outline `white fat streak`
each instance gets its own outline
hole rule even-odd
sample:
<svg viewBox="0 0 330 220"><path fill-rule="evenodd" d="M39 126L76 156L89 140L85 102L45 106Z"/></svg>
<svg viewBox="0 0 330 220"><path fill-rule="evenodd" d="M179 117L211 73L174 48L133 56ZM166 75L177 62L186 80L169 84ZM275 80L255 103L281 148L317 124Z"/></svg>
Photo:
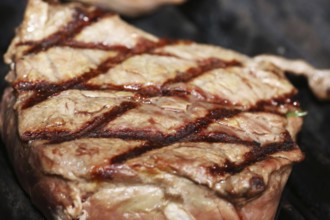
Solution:
<svg viewBox="0 0 330 220"><path fill-rule="evenodd" d="M170 220L195 220L195 218L193 217L188 213L177 205L173 203L169 203L165 208L164 213L167 219Z"/></svg>
<svg viewBox="0 0 330 220"><path fill-rule="evenodd" d="M87 220L88 218L88 212L85 210L83 210L81 216L80 215L79 220Z"/></svg>
<svg viewBox="0 0 330 220"><path fill-rule="evenodd" d="M79 191L77 188L73 187L71 187L72 191L71 198L72 196L73 203L72 205L67 207L65 211L67 214L73 218L77 218L83 212L80 192Z"/></svg>

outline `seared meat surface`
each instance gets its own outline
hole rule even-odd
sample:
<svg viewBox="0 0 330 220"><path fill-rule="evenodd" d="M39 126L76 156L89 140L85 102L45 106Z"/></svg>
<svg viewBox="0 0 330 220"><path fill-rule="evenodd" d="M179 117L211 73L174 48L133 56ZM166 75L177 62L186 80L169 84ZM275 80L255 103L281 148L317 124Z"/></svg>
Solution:
<svg viewBox="0 0 330 220"><path fill-rule="evenodd" d="M5 91L1 107L2 135L22 186L36 205L48 219L188 219L274 219L280 195L293 165L304 157L294 141L302 122L301 118L286 116L291 112L300 111L299 105L293 98L296 90L285 77L284 72L279 66L264 59L251 58L223 48L186 41L160 39L133 27L124 22L116 15L91 6L84 6L78 3L52 4L39 0L29 0L24 20L6 55L6 61L12 68L6 79L12 86Z"/></svg>

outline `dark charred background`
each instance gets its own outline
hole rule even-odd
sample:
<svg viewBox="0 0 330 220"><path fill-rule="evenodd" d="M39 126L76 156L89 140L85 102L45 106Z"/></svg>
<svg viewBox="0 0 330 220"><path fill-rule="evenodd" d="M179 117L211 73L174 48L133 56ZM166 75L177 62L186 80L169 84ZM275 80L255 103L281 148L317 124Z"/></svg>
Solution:
<svg viewBox="0 0 330 220"><path fill-rule="evenodd" d="M233 49L249 55L268 53L280 55L290 58L302 58L319 68L330 68L330 0L324 0L191 0L181 6L166 6L150 14L137 18L124 18L130 23L161 37L187 39L218 45ZM278 220L299 220L330 219L330 102L320 102L310 93L305 78L288 76L299 90L297 98L301 103L302 108L308 112L303 128L298 137L298 143L307 156L304 162L295 166L284 193L278 215ZM7 157L5 149L1 142L0 153L0 219L24 220L28 219L35 220L44 219L35 208L19 186ZM15 28L21 22L26 0L0 0L0 53L2 57L14 33ZM1 59L0 63L1 85L1 94L6 84L3 79L8 69Z"/></svg>

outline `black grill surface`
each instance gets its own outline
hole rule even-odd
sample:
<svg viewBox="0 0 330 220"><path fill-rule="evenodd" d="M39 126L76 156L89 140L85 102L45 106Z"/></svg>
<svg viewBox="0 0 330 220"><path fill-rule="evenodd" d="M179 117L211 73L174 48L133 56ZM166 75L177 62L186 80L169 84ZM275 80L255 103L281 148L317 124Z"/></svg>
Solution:
<svg viewBox="0 0 330 220"><path fill-rule="evenodd" d="M170 38L190 39L198 42L218 45L236 50L249 55L268 53L280 55L290 58L302 58L319 68L330 68L330 1L326 0L234 0L191 0L179 7L166 6L151 14L136 18L124 18L130 23L161 37ZM306 157L305 161L295 166L283 195L277 218L281 220L303 220L330 219L330 102L319 102L309 91L306 80L301 77L288 76L299 90L297 98L301 103L302 108L308 112L301 132L298 137L298 144L304 152ZM0 219L24 220L28 219L35 220L43 219L40 213L34 208L26 194L21 189L6 155L5 148L1 142L0 153ZM20 22L22 18L26 0L0 0L0 55L4 54L13 35L15 28ZM8 69L1 59L0 63L1 85L1 95L6 84L3 79Z"/></svg>

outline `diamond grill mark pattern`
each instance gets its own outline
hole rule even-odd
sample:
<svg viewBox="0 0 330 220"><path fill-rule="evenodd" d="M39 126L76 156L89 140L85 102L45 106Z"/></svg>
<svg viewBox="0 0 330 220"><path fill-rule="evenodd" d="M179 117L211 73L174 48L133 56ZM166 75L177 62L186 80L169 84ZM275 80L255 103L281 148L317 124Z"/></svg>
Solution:
<svg viewBox="0 0 330 220"><path fill-rule="evenodd" d="M85 82L103 73L133 56L144 53L148 51L164 45L163 41L156 42L156 43L146 40L142 40L134 49L130 50L125 47L116 47L116 50L120 48L120 52L117 56L108 58L100 64L94 69L92 69L84 73L80 76L69 80L58 85L43 83L35 85L36 84L26 83L19 84L14 85L17 89L24 88L24 90L32 88L38 91L30 98L26 101L22 108L25 109L37 104L45 100L49 97L55 94L65 90L72 89L78 89L83 87L84 82Z"/></svg>
<svg viewBox="0 0 330 220"><path fill-rule="evenodd" d="M219 120L223 118L231 117L238 114L240 111L236 110L218 109L212 109L207 115L185 125L180 129L176 131L176 133L168 136L156 142L154 141L149 143L149 145L143 145L137 148L116 156L111 159L111 163L122 163L131 158L139 156L146 152L168 146L183 139L184 138L194 133L198 133L202 129L206 127L215 120Z"/></svg>
<svg viewBox="0 0 330 220"><path fill-rule="evenodd" d="M42 139L49 140L49 143L52 144L59 143L72 140L90 135L91 132L97 131L105 125L110 121L113 120L131 109L135 108L139 104L135 102L131 102L125 101L118 106L116 106L94 118L91 120L86 122L81 128L74 132L70 132L66 131L60 132L57 131L53 132L45 130L37 132L24 132L24 136L26 140L33 140Z"/></svg>
<svg viewBox="0 0 330 220"><path fill-rule="evenodd" d="M285 131L285 133L281 135L285 136L283 141L275 143L271 143L264 146L260 146L260 144L251 142L251 143L245 145L247 146L255 144L250 151L244 154L242 162L236 163L226 160L224 164L220 166L216 163L205 168L211 176L215 176L229 174L233 175L243 171L246 167L254 164L265 159L270 155L282 151L290 151L297 148L289 133ZM99 167L95 167L92 173L93 178L98 179L112 179L113 170L113 166L119 165L130 159L136 158L150 151L160 149L169 145L151 145L148 143L142 145L131 150L113 157L110 160L109 165ZM219 143L223 143L220 140ZM225 140L224 143L228 143ZM195 182L197 184L201 183ZM190 180L194 181L193 179Z"/></svg>
<svg viewBox="0 0 330 220"><path fill-rule="evenodd" d="M105 73L110 69L130 58L130 57L145 53L153 49L169 44L162 41L157 42L159 43L152 43L143 40L140 44L144 45L135 50L129 50L121 48L121 52L116 56L107 59L95 68L84 73L80 76L62 83L60 85L43 82L34 83L28 82L19 82L13 85L17 90L33 90L38 91L32 97L27 100L23 106L23 109L31 107L45 100L49 97L64 90L73 89L88 89L88 87L93 90L101 88L93 86L85 86L84 83L93 78L101 74ZM226 62L219 59L209 58L199 62L200 64L196 67L191 67L183 74L166 82L159 88L142 87L136 92L150 97L160 95L170 95L174 91L167 91L165 87L171 84L181 82L187 82L213 69L224 68L242 65L238 61ZM132 91L132 89L122 86L107 85L107 88L124 91Z"/></svg>
<svg viewBox="0 0 330 220"><path fill-rule="evenodd" d="M274 143L267 144L266 146L262 146L262 147L257 144L253 147L251 151L247 152L244 156L244 161L240 163L236 164L231 162L227 160L225 163L225 165L220 167L219 165L215 164L214 165L209 167L209 172L213 175L222 175L226 173L233 174L239 173L240 172L246 167L264 159L270 155L281 151L289 151L295 148L295 144L290 135L287 131L282 135L286 136L282 142Z"/></svg>
<svg viewBox="0 0 330 220"><path fill-rule="evenodd" d="M85 11L79 8L76 8L73 17L72 21L71 21L64 27L47 38L39 42L23 42L18 45L32 45L28 50L26 50L24 54L27 55L33 53L37 53L41 51L44 51L52 47L59 45L64 44L67 40L70 41L86 27L88 26L105 16L111 16L115 14L113 13L106 12L100 9L96 8L91 11Z"/></svg>
<svg viewBox="0 0 330 220"><path fill-rule="evenodd" d="M252 141L245 141L237 137L226 134L210 135L206 136L198 133L204 128L214 121L232 117L240 113L242 110L218 108L211 109L207 115L187 123L177 130L175 134L165 135L160 133L153 135L137 131L124 131L121 133L112 133L102 131L103 127L112 120L139 106L139 102L123 102L118 106L108 111L88 122L78 130L74 132L57 132L53 133L46 131L42 131L34 133L26 133L25 135L29 140L42 139L47 139L53 144L69 141L79 138L88 137L98 138L102 137L111 138L134 139L140 139L147 140L147 143L111 158L111 164L123 163L128 160L140 156L149 151L160 149L180 141L185 142L211 142L238 143L251 148L252 150L244 156L245 158L244 162L240 164L233 164L227 161L225 167L220 167L216 164L208 168L212 175L227 173L236 173L241 171L245 167L265 158L269 155L279 151L292 150L295 146L289 134L286 134L286 138L283 142L270 144L261 148L259 143ZM28 82L19 82L13 85L18 91L27 90L34 90L35 94L26 101L22 107L24 109L31 107L62 91L72 89L101 89L99 88L90 88L86 87L86 82L95 77L106 72L110 69L134 56L147 53L162 56L176 56L169 53L154 53L155 49L172 44L188 44L191 42L179 41L160 40L155 42L145 39L140 39L134 48L129 48L118 45L110 46L98 44L84 43L74 41L73 38L86 27L102 17L112 15L99 10L94 10L88 13L77 9L73 19L66 27L40 42L24 42L20 45L32 45L25 53L26 55L40 52L56 46L68 46L76 48L93 49L116 51L118 54L114 57L109 58L99 64L97 68L89 70L78 77L69 80L60 84L52 84L45 82L34 83ZM179 75L173 79L169 79L158 88L151 90L141 88L137 93L149 96L160 96L165 95L170 96L177 95L170 91L166 91L165 87L172 84L180 82L188 82L197 77L211 70L243 65L235 60L227 62L212 57L198 62L198 66L190 68L186 72ZM110 89L127 90L127 88L109 85ZM244 111L255 111L256 105Z"/></svg>

